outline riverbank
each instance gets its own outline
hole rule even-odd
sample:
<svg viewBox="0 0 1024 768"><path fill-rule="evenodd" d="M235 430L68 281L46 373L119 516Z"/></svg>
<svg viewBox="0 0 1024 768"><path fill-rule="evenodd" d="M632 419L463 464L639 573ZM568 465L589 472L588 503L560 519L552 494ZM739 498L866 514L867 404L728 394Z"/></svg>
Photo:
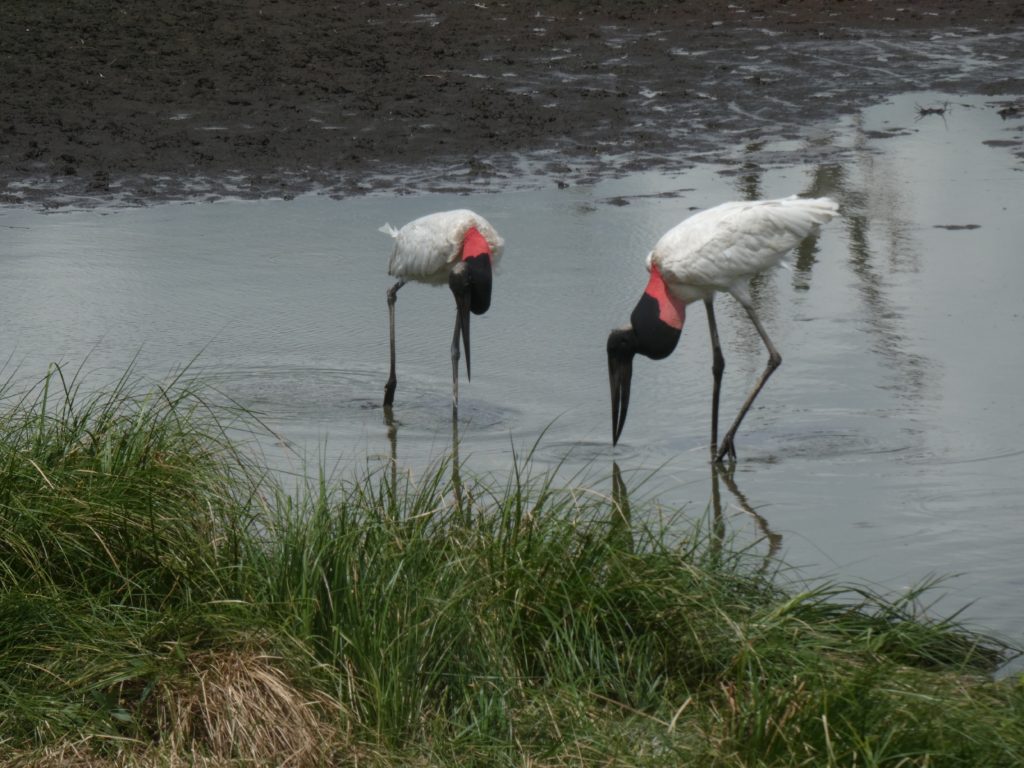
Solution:
<svg viewBox="0 0 1024 768"><path fill-rule="evenodd" d="M476 478L450 460L414 482L386 467L336 479L315 471L296 491L288 489L225 430L260 426L238 409L212 406L210 394L181 376L146 390L129 373L113 388L93 394L55 368L32 392L6 392L1 420L0 615L5 629L0 647L0 766L481 765L722 765L1019 765L1024 756L1024 697L1019 679L993 681L989 675L1014 650L951 621L924 618L921 591L891 599L840 584L783 588L761 558L732 546L712 519L688 522L612 476L610 493L581 486L563 488L519 457L502 485Z"/></svg>
<svg viewBox="0 0 1024 768"><path fill-rule="evenodd" d="M464 188L471 183L501 183L521 173L525 154L551 182L571 183L618 168L664 167L763 135L765 130L784 133L861 107L897 89L929 89L950 73L934 55L915 73L914 43L1001 33L1020 27L1024 10L1011 0L966 3L949 0L820 3L804 0L777 3L689 2L666 4L643 0L592 3L428 2L306 3L192 0L170 6L102 1L85 5L13 2L0 15L0 203L46 207L109 202L136 204L228 194L245 197L287 197L316 189L343 196L381 189L398 192ZM953 82L983 93L1019 93L1021 82L972 81L970 73L958 73ZM832 46L872 44L837 61Z"/></svg>

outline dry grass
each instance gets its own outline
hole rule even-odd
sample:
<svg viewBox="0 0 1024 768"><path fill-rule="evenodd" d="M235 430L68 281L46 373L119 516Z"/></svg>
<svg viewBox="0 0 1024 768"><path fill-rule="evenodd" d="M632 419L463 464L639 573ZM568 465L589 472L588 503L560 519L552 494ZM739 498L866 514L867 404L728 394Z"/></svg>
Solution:
<svg viewBox="0 0 1024 768"><path fill-rule="evenodd" d="M168 688L159 696L158 732L163 734L171 753L180 754L204 753L216 759L235 759L256 764L270 763L292 767L322 765L329 756L343 718L336 704L321 694L311 695L296 688L271 657L259 653L227 650L195 654L189 660L190 673L183 684Z"/></svg>
<svg viewBox="0 0 1024 768"><path fill-rule="evenodd" d="M337 703L324 694L300 691L281 669L280 660L257 651L226 650L195 653L187 659L185 673L172 683L164 683L149 700L145 717L151 718L162 740L157 745L133 740L89 739L63 743L0 760L0 766L51 768L177 768L181 766L215 768L245 766L279 766L283 768L302 768L345 763L345 717Z"/></svg>

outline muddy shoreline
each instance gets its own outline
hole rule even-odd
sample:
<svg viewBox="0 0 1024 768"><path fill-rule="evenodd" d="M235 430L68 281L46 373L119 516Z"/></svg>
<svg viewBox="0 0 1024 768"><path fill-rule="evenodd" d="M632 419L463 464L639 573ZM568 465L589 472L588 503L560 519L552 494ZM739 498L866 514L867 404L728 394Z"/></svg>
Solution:
<svg viewBox="0 0 1024 768"><path fill-rule="evenodd" d="M0 13L0 204L40 207L213 198L223 195L286 198L315 189L342 196L382 189L401 192L498 186L525 174L567 185L603 173L721 159L738 144L803 135L810 127L896 92L954 87L997 96L1024 93L1024 81L989 70L957 71L957 41L992 47L993 61L1006 54L1001 36L1024 27L1024 7L1012 0L895 2L654 2L639 0L580 4L576 2L318 2L185 0L176 4L96 2L58 4L11 0Z"/></svg>

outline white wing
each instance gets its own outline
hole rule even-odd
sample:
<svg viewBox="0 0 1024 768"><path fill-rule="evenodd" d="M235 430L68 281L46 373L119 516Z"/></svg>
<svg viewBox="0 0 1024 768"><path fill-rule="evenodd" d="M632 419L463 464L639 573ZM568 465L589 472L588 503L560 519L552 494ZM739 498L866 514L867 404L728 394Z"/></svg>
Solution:
<svg viewBox="0 0 1024 768"><path fill-rule="evenodd" d="M503 252L504 241L487 220L470 210L460 209L429 214L410 222L398 230L386 224L381 230L395 239L395 247L390 258L388 275L431 283L446 283L449 267L458 260L465 233L472 227L476 227L488 242L492 250L492 263L496 266Z"/></svg>
<svg viewBox="0 0 1024 768"><path fill-rule="evenodd" d="M780 264L794 247L838 213L838 204L828 198L807 199L792 196L782 199L725 203L694 215L667 232L647 257L648 270L652 262L657 265L674 292L687 301L710 297L714 291L742 291L753 276Z"/></svg>

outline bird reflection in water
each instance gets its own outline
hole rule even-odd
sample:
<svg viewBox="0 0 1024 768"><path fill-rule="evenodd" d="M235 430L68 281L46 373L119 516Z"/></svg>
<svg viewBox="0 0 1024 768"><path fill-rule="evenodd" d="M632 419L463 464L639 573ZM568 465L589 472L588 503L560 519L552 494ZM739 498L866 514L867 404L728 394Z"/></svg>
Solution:
<svg viewBox="0 0 1024 768"><path fill-rule="evenodd" d="M397 442L398 422L395 420L392 406L386 404L383 408L384 423L386 427L390 448L390 468L392 489L397 491Z"/></svg>
<svg viewBox="0 0 1024 768"><path fill-rule="evenodd" d="M452 489L457 510L460 514L464 512L464 503L463 486L461 476L461 463L459 453L459 434L457 408L453 406L452 410L451 431L451 449L449 455L452 474ZM395 418L392 406L384 406L383 411L383 416L390 448L390 457L389 461L391 480L391 485L393 492L397 492L398 459L397 450L397 439L399 422Z"/></svg>
<svg viewBox="0 0 1024 768"><path fill-rule="evenodd" d="M632 518L628 495L628 490L623 480L621 471L617 462L613 461L612 468L612 515L609 530L609 542L630 553L634 553L634 545L632 531Z"/></svg>
<svg viewBox="0 0 1024 768"><path fill-rule="evenodd" d="M766 519L754 509L743 492L739 489L735 481L735 465L727 467L713 461L711 465L712 479L712 496L711 501L713 518L712 525L714 546L720 550L725 538L725 525L719 481L725 484L739 506L755 523L762 536L763 541L767 541L768 549L760 569L763 573L781 548L782 536L771 530Z"/></svg>
<svg viewBox="0 0 1024 768"><path fill-rule="evenodd" d="M453 406L452 417L452 432L450 457L452 472L452 486L457 510L461 516L466 511L463 502L463 489L460 471L461 463L459 455L459 438L457 410Z"/></svg>
<svg viewBox="0 0 1024 768"><path fill-rule="evenodd" d="M767 542L768 549L760 570L764 572L781 548L782 536L771 530L766 519L757 512L735 482L735 466L727 467L712 461L711 465L711 507L712 515L710 544L713 557L719 557L725 540L726 528L720 486L723 482L738 505L755 523L761 535L761 539ZM634 543L632 529L632 515L628 492L621 469L616 461L612 462L612 511L609 529L609 542L630 553L634 552Z"/></svg>

